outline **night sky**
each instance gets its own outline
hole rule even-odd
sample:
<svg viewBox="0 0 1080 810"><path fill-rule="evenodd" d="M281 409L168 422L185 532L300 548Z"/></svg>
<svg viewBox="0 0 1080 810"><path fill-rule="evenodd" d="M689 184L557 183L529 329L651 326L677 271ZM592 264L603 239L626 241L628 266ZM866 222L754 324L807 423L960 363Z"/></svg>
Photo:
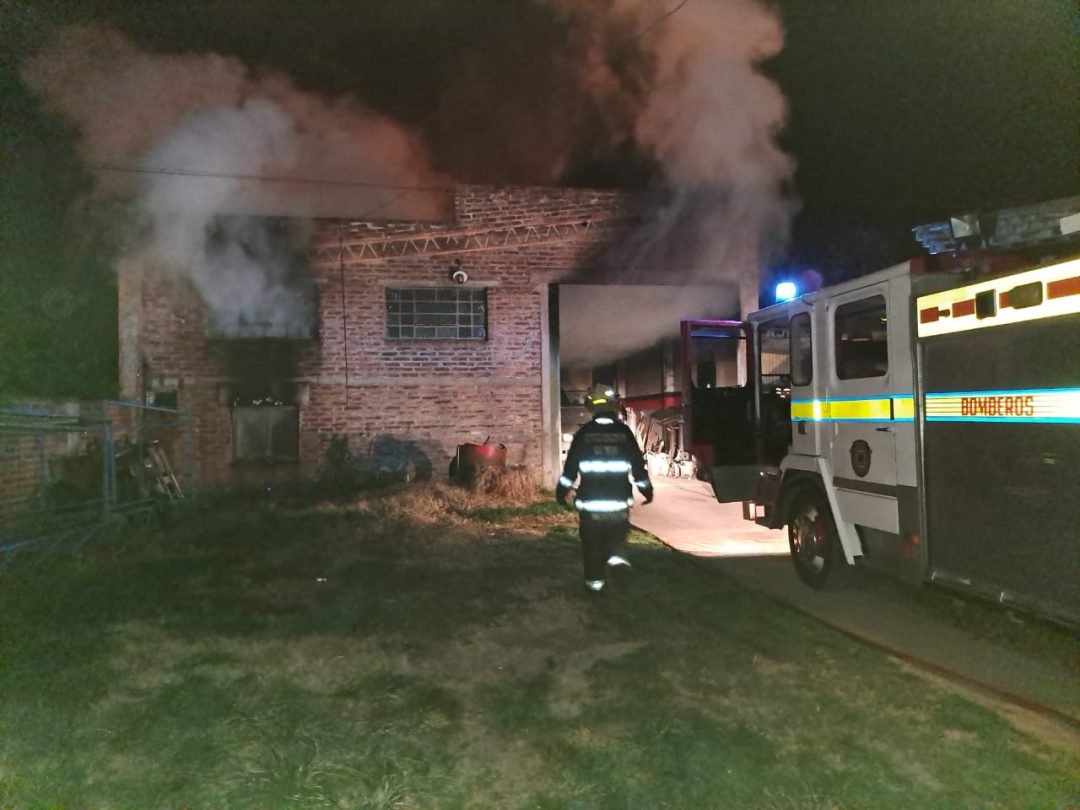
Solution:
<svg viewBox="0 0 1080 810"><path fill-rule="evenodd" d="M874 2L813 1L781 3L787 35L784 51L771 67L790 101L791 117L783 141L798 159L797 189L804 202L792 246L794 256L828 269L831 243L850 250L852 262L839 261L839 274L868 271L911 254L910 226L973 210L994 210L1080 193L1080 24L1075 3L1064 0L910 0Z"/></svg>
<svg viewBox="0 0 1080 810"><path fill-rule="evenodd" d="M111 358L116 309L108 260L112 236L86 232L85 219L70 212L91 183L74 150L74 128L43 107L19 76L18 62L36 52L68 24L91 21L117 29L149 51L217 53L237 57L254 69L286 73L303 91L353 95L369 107L423 133L436 169L464 182L648 187L661 177L656 162L626 132L618 110L602 109L582 95L562 24L548 7L523 0L360 0L303 4L278 0L209 3L31 2L8 0L0 11L3 63L2 189L3 222L0 348L29 358L19 369L8 362L0 370L0 392L27 388L28 368L56 360L71 340L59 325L75 319L99 338L97 352L84 348L76 374L31 374L43 394L100 388ZM1071 0L787 0L776 6L786 34L783 51L762 66L786 95L790 115L779 142L798 164L791 192L800 205L787 249L774 263L778 271L814 267L830 282L886 266L916 253L911 226L971 210L991 210L1080 193L1080 23ZM628 36L609 57L629 94L648 77L649 64ZM679 3L656 1L658 18Z"/></svg>

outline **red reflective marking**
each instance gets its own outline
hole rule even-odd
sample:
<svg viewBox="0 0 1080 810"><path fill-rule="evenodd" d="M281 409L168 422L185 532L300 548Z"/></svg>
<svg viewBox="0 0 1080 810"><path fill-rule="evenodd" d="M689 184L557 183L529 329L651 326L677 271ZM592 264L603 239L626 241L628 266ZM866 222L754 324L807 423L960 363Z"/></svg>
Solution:
<svg viewBox="0 0 1080 810"><path fill-rule="evenodd" d="M999 294L999 308L1005 308L1009 307L1009 295L1008 291Z"/></svg>
<svg viewBox="0 0 1080 810"><path fill-rule="evenodd" d="M1075 295L1080 295L1080 276L1069 278L1046 283L1047 298L1051 299Z"/></svg>
<svg viewBox="0 0 1080 810"><path fill-rule="evenodd" d="M975 314L975 303L974 299L968 299L968 300L957 302L952 305L952 313L953 317L960 317Z"/></svg>
<svg viewBox="0 0 1080 810"><path fill-rule="evenodd" d="M937 307L935 307L924 309L920 311L920 323L930 323L938 320L939 316Z"/></svg>
<svg viewBox="0 0 1080 810"><path fill-rule="evenodd" d="M989 417L1033 417L1035 413L1035 399L1033 395L1017 395L1013 396L977 396L960 398L960 416Z"/></svg>

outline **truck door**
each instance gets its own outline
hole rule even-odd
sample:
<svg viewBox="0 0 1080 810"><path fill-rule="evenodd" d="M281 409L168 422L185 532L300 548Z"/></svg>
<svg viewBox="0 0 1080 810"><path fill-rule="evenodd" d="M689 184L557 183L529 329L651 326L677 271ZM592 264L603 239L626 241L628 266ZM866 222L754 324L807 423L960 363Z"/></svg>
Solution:
<svg viewBox="0 0 1080 810"><path fill-rule="evenodd" d="M815 322L817 314L801 303L791 317L789 331L790 374L791 394L790 415L791 419L790 432L791 453L807 456L818 456L822 445L821 434L828 426L819 420L821 402L825 385L820 374L815 374L815 358L821 350L818 336L821 325ZM774 465L779 466L779 458Z"/></svg>
<svg viewBox="0 0 1080 810"><path fill-rule="evenodd" d="M682 403L685 426L685 446L695 458L701 475L709 480L720 502L742 501L753 497L758 476L753 418L754 411L753 386L747 382L753 379L752 358L748 351L749 326L741 321L682 321Z"/></svg>
<svg viewBox="0 0 1080 810"><path fill-rule="evenodd" d="M826 309L829 344L823 348L831 354L823 417L825 430L823 437L842 520L894 533L898 531L896 437L892 409L896 373L889 365L900 366L907 360L895 348L890 352L889 328L890 312L888 283L884 282L832 298Z"/></svg>

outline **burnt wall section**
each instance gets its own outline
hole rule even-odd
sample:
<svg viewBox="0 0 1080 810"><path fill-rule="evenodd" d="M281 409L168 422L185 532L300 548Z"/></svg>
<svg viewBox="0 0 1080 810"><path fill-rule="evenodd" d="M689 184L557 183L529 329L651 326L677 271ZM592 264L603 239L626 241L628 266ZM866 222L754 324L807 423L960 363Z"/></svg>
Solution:
<svg viewBox="0 0 1080 810"><path fill-rule="evenodd" d="M398 454L422 473L444 478L457 444L488 440L508 446L508 463L528 465L540 475L546 428L543 417L545 321L549 284L580 270L598 256L639 207L641 201L622 192L547 188L499 188L470 186L457 189L453 224L326 220L314 224L307 265L317 293L317 322L313 338L297 340L223 339L194 287L153 272L125 272L121 308L125 315L122 367L129 370L128 395L149 400L175 392L179 405L192 410L196 459L200 481L209 485L269 483L286 480L309 480L319 473L332 437L345 434L354 454ZM401 339L387 336L387 289L435 290L457 286L486 291L486 337L482 339ZM459 286L450 277L459 266L469 278ZM280 409L263 420L252 408ZM286 423L292 414L297 426L293 438Z"/></svg>

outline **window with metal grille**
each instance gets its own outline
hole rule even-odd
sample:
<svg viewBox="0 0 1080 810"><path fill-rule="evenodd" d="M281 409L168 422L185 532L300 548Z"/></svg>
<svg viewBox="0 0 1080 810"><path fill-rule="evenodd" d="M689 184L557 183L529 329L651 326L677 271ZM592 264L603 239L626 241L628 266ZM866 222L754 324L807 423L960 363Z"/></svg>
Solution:
<svg viewBox="0 0 1080 810"><path fill-rule="evenodd" d="M386 288L386 337L397 339L451 339L482 340L487 338L487 288L453 287L434 288Z"/></svg>

